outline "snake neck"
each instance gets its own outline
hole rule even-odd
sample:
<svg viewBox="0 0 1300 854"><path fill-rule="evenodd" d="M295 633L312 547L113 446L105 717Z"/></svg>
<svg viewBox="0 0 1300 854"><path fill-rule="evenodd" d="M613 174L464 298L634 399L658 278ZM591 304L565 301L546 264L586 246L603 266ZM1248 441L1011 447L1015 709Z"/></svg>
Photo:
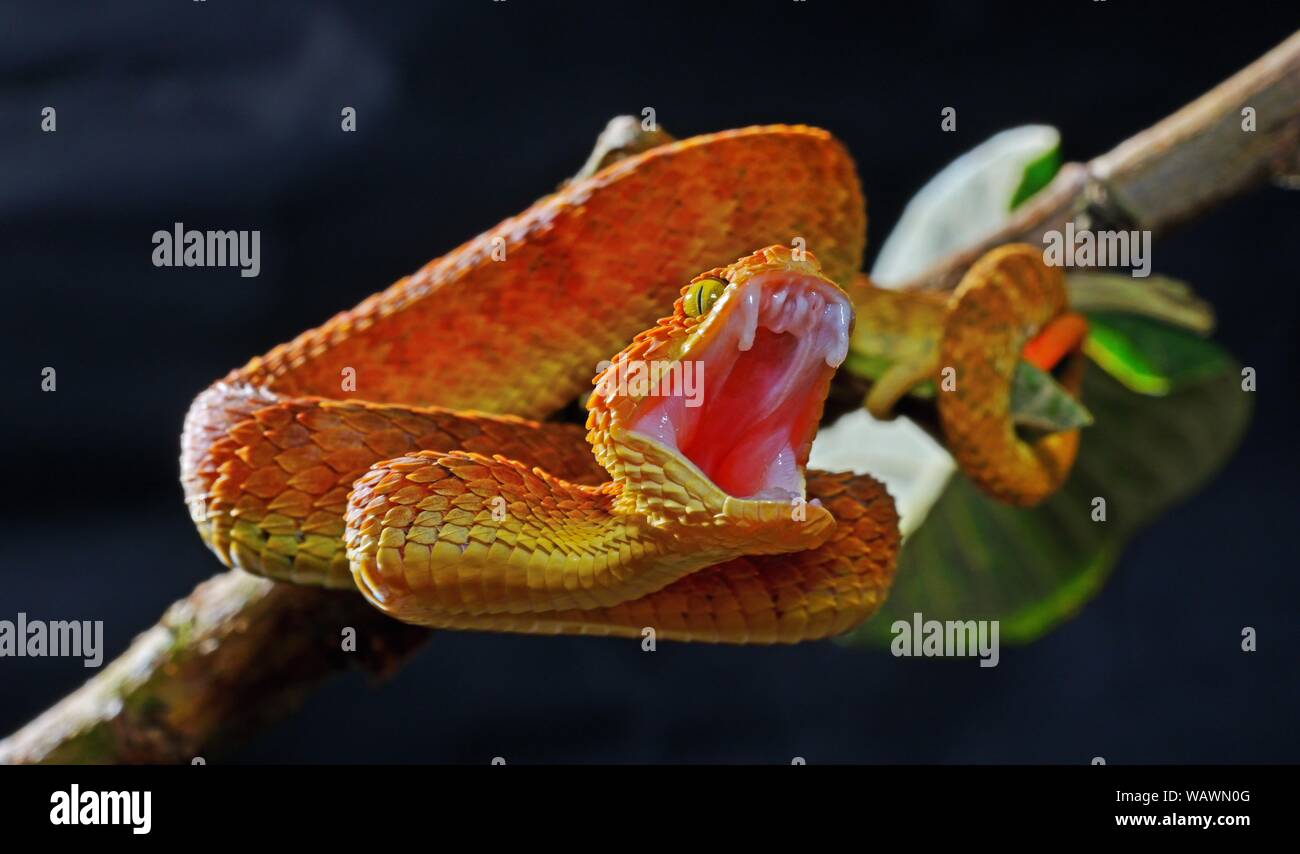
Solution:
<svg viewBox="0 0 1300 854"><path fill-rule="evenodd" d="M877 286L860 273L851 283L848 290L857 311L857 321L853 331L850 350L853 356L881 359L892 363L927 360L932 361L936 358L948 302L948 295L928 292L891 290Z"/></svg>

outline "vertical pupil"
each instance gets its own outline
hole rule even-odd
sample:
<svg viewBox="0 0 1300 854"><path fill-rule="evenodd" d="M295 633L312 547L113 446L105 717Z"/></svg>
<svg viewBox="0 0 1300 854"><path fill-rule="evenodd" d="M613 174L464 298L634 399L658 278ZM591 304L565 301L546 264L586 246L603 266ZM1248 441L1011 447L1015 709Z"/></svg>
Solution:
<svg viewBox="0 0 1300 854"><path fill-rule="evenodd" d="M703 284L697 286L696 297L697 315L701 317L704 313L704 294L705 288Z"/></svg>

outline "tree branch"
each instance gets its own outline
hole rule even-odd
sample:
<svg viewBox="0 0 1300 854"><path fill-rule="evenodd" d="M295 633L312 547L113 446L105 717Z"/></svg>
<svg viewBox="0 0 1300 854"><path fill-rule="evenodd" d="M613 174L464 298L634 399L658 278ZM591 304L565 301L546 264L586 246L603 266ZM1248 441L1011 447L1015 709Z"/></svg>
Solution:
<svg viewBox="0 0 1300 854"><path fill-rule="evenodd" d="M1291 185L1300 171L1300 35L1299 31L1259 59L1190 104L1086 164L1066 163L1051 183L1014 214L1008 225L977 245L950 255L900 287L904 289L951 291L968 268L988 250L1011 241L1042 245L1044 232L1063 229L1072 220L1078 228L1113 228L1152 231L1158 237L1217 205L1270 179ZM1244 108L1254 109L1255 131L1243 130Z"/></svg>
<svg viewBox="0 0 1300 854"><path fill-rule="evenodd" d="M172 605L158 624L136 638L127 651L79 689L0 743L0 763L184 763L239 741L291 710L326 677L358 665L381 675L397 668L432 632L393 621L356 594L280 584L233 569L202 583L186 598ZM638 119L624 115L610 121L576 178L582 178L619 159L671 140L665 132L643 130ZM344 649L344 629L355 629L355 652Z"/></svg>
<svg viewBox="0 0 1300 854"><path fill-rule="evenodd" d="M127 651L79 689L0 744L0 762L187 762L236 742L291 710L323 679L354 665L382 674L393 670L432 633L393 621L355 595L280 584L232 570L212 578L172 606L157 625L136 638ZM973 249L953 254L905 286L924 289L951 289L970 265L990 247L1013 241L1041 242L1042 233L1068 222L1105 222L1162 232L1270 177L1285 179L1300 172L1300 37L1300 32L1201 98L1087 165L1069 164L996 235ZM664 131L643 131L637 118L625 116L611 120L579 178L627 155L672 140ZM1241 131L1241 108L1254 106L1258 128L1253 134ZM344 629L356 630L356 652L344 651Z"/></svg>
<svg viewBox="0 0 1300 854"><path fill-rule="evenodd" d="M200 584L191 595L171 606L159 623L135 639L127 651L79 689L0 744L0 763L81 763L186 762L249 735L295 705L326 676L355 664L381 674L394 667L431 632L393 621L354 594L278 584L234 569ZM355 652L345 651L344 629L355 630Z"/></svg>

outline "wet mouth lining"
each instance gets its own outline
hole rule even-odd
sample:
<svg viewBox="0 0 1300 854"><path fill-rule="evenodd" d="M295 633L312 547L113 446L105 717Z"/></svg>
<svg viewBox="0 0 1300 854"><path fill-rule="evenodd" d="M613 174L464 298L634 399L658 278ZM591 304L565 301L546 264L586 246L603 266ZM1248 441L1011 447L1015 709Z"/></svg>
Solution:
<svg viewBox="0 0 1300 854"><path fill-rule="evenodd" d="M681 358L682 376L693 380L697 394L670 393L643 398L630 424L632 430L681 453L720 489L736 498L785 502L804 497L803 471L833 373L847 355L853 313L849 300L839 289L816 277L784 271L759 274L725 295ZM691 381L676 390L690 390Z"/></svg>

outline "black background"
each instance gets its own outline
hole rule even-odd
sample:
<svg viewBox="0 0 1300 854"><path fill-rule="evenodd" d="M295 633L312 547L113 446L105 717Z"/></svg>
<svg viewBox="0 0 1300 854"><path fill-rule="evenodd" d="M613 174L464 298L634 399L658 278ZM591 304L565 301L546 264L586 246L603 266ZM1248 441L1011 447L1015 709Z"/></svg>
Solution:
<svg viewBox="0 0 1300 854"><path fill-rule="evenodd" d="M528 205L579 166L607 118L653 105L663 126L680 136L760 122L804 122L832 129L855 155L869 201L870 256L915 190L948 160L1003 128L1038 120L1062 128L1068 158L1088 159L1175 109L1284 39L1300 21L1293 5L1090 2L986 6L969 2L563 3L477 0L407 4L163 2L4 4L0 32L0 247L2 292L0 618L103 619L110 658L218 565L192 531L176 481L180 422L191 397L213 379ZM246 761L684 761L1077 762L1300 761L1296 522L1297 198L1270 187L1233 202L1155 247L1155 271L1188 279L1220 310L1219 340L1260 376L1255 419L1240 453L1207 489L1134 540L1103 593L1076 618L1031 648L1005 650L992 671L968 661L904 660L824 643L775 650L666 645L648 656L634 642L441 633L394 679L376 687L357 674L330 683L293 716L229 758ZM262 276L242 279L234 269L154 269L150 235L178 220L193 228L261 229ZM76 659L0 659L0 732L14 729L90 675ZM357 107L358 133L340 133L339 110ZM40 109L58 108L58 133L40 133ZM942 107L958 109L958 133L939 132ZM39 391L42 366L58 368L58 392ZM1245 625L1259 630L1259 652L1239 651Z"/></svg>

